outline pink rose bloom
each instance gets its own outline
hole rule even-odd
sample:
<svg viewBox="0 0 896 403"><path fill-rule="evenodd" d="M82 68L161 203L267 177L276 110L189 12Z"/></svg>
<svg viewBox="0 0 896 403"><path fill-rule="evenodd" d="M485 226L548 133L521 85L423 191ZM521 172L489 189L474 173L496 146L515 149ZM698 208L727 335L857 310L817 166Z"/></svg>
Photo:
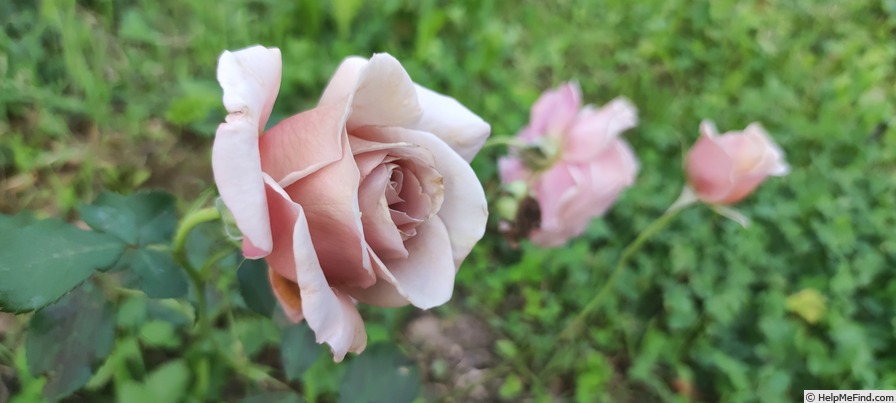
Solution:
<svg viewBox="0 0 896 403"><path fill-rule="evenodd" d="M484 191L469 163L489 136L489 125L453 99L415 85L399 62L388 54L376 54L369 60L353 57L342 62L315 108L292 116L264 131L282 79L280 50L257 46L234 52L223 52L217 67L228 117L217 130L212 159L215 181L243 236L243 254L249 258L266 258L273 289L286 315L295 322L305 319L320 343L329 343L337 362L349 351L359 353L367 346L365 327L355 305L357 301L384 307L396 307L410 304L425 309L445 303L451 298L456 270L485 231L487 207Z"/></svg>
<svg viewBox="0 0 896 403"><path fill-rule="evenodd" d="M710 204L726 205L736 203L750 194L769 176L783 176L789 172L789 166L785 163L783 152L771 139L761 125L752 122L743 132L727 132L719 136L713 122L703 121L700 126L701 137L689 152L686 161L686 169L689 183L700 200Z"/></svg>
<svg viewBox="0 0 896 403"><path fill-rule="evenodd" d="M584 231L592 218L602 215L611 207L623 189L633 184L638 168L637 160L629 145L619 135L637 124L637 110L627 99L617 98L600 108L581 104L581 93L577 83L571 82L543 94L532 108L530 122L516 137L525 144L536 145L546 151L548 164L542 168L529 166L517 155L503 158L498 162L502 183L525 181L541 210L541 224L528 235L531 241L543 247L559 246Z"/></svg>

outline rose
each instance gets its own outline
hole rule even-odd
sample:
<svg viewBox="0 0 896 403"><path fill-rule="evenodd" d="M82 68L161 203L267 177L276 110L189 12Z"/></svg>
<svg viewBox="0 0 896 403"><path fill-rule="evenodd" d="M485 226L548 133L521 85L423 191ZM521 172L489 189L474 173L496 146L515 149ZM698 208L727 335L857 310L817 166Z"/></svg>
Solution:
<svg viewBox="0 0 896 403"><path fill-rule="evenodd" d="M592 218L602 215L611 207L623 189L633 184L638 168L637 160L628 144L618 136L637 124L637 109L625 98L616 98L600 109L589 105L581 107L581 94L577 83L571 82L543 94L532 107L530 124L517 135L517 139L536 150L535 157L519 152L498 162L501 179L505 184L517 181L525 181L540 208L540 225L529 234L530 241L545 247L557 246L582 233Z"/></svg>
<svg viewBox="0 0 896 403"><path fill-rule="evenodd" d="M689 152L686 159L686 170L689 183L700 200L710 204L726 205L736 203L750 194L769 176L784 176L790 171L785 161L783 152L771 139L761 125L752 122L743 132L727 132L718 136L716 128L711 121L703 121L700 125L701 136Z"/></svg>
<svg viewBox="0 0 896 403"><path fill-rule="evenodd" d="M217 131L213 151L213 171L221 196L243 234L243 253L250 258L267 258L272 288L287 316L295 322L305 319L320 343L329 343L337 362L349 351L362 352L367 339L355 301L388 307L410 304L426 309L449 301L457 268L484 232L488 211L482 187L468 162L480 149L489 133L490 126L455 100L415 85L399 62L387 54L376 54L369 60L349 57L340 65L315 108L290 117L263 132L280 85L281 64L279 50L257 46L220 56L217 77L224 91L223 101L229 114Z"/></svg>

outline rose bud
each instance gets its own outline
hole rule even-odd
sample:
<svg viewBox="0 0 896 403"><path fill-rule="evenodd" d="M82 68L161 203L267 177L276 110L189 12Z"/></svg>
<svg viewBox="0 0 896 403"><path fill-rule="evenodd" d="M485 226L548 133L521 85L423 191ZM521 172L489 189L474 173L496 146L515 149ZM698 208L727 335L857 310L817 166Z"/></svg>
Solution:
<svg viewBox="0 0 896 403"><path fill-rule="evenodd" d="M785 161L783 152L772 140L759 123L751 123L743 132L727 132L719 136L715 126L711 121L703 121L700 125L701 136L689 152L686 159L686 171L689 183L700 200L708 204L725 205L736 203L750 194L769 176L784 176L790 171Z"/></svg>

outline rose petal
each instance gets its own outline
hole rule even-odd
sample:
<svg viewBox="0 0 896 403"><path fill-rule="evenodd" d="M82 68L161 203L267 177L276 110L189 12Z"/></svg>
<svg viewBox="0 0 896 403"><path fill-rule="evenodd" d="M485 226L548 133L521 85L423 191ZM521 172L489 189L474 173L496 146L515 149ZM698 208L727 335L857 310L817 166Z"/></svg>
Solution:
<svg viewBox="0 0 896 403"><path fill-rule="evenodd" d="M355 161L358 167L361 180L363 182L368 175L377 167L384 163L384 159L388 156L388 151L384 150L374 151L355 154Z"/></svg>
<svg viewBox="0 0 896 403"><path fill-rule="evenodd" d="M543 247L555 247L561 245L574 236L581 233L586 228L590 221L590 199L587 187L590 180L590 176L584 164L574 164L558 163L540 177L535 187L535 196L541 210L541 224L529 234L529 239L534 243ZM570 220L568 216L575 217Z"/></svg>
<svg viewBox="0 0 896 403"><path fill-rule="evenodd" d="M416 84L417 97L423 110L423 114L418 122L410 128L433 133L445 142L468 162L472 160L482 147L490 134L490 125L453 98L435 92Z"/></svg>
<svg viewBox="0 0 896 403"><path fill-rule="evenodd" d="M368 125L387 126L407 126L418 121L422 113L417 97L414 85L407 73L398 61L390 55L381 53L374 56L363 65L359 59L347 59L339 68L322 96L321 105L330 104L338 105L347 101L352 110L347 123L347 128L350 132L356 128ZM352 87L347 86L352 79L356 79Z"/></svg>
<svg viewBox="0 0 896 403"><path fill-rule="evenodd" d="M700 124L701 136L689 152L686 159L686 169L691 185L702 200L711 203L717 202L723 199L731 192L733 185L731 174L734 167L734 162L728 154L717 142L715 127L709 122L704 122Z"/></svg>
<svg viewBox="0 0 896 403"><path fill-rule="evenodd" d="M389 206L399 203L406 202L400 195L404 187L404 172L399 166L393 163L386 165L389 172L388 176L389 180L387 183L385 190L385 196L388 207Z"/></svg>
<svg viewBox="0 0 896 403"><path fill-rule="evenodd" d="M768 175L761 175L756 174L739 177L726 195L719 200L714 202L728 204L735 203L743 199L751 193L766 179Z"/></svg>
<svg viewBox="0 0 896 403"><path fill-rule="evenodd" d="M403 177L402 192L398 195L403 201L390 205L390 208L405 213L409 216L422 220L426 220L438 211L444 196L444 189L442 185L443 178L439 175L430 170L424 170L425 173L431 174L431 177L427 177L419 178L420 173L416 172ZM411 168L403 168L407 171L411 171Z"/></svg>
<svg viewBox="0 0 896 403"><path fill-rule="evenodd" d="M296 274L303 304L303 312L305 319L314 332L318 343L328 342L334 355L334 361L340 362L347 352L361 353L366 346L367 338L363 322L350 296L335 288L331 288L316 257L316 252L309 233L306 216L300 207L293 241L296 266Z"/></svg>
<svg viewBox="0 0 896 403"><path fill-rule="evenodd" d="M232 212L238 228L246 239L244 253L248 258L260 258L270 253L272 246L264 186L261 174L260 155L258 145L258 136L269 117L279 90L282 64L279 50L255 46L234 52L225 51L219 58L217 77L223 91L223 102L228 113L226 120L217 130L212 153L212 163L215 180L223 201Z"/></svg>
<svg viewBox="0 0 896 403"><path fill-rule="evenodd" d="M439 217L434 217L418 225L418 234L404 243L409 252L408 259L384 260L385 268L381 274L379 284L384 280L393 286L396 292L415 306L422 309L427 309L444 304L451 298L456 270L452 253L443 246L450 241L447 228ZM375 305L381 305L399 301L389 288L382 286L365 290L352 290L352 295L365 302Z"/></svg>
<svg viewBox="0 0 896 403"><path fill-rule="evenodd" d="M772 176L783 176L788 174L790 170L789 166L785 161L784 153L781 149L770 137L763 127L757 123L750 123L744 131L744 135L753 138L764 145L763 149L765 150L764 157L761 163L756 167L756 171L760 171Z"/></svg>
<svg viewBox="0 0 896 403"><path fill-rule="evenodd" d="M266 177L266 185L269 190L271 209L280 212L278 227L292 228L292 235L275 237L276 244L268 262L276 276L292 270L290 278L297 279L302 313L310 328L315 332L318 343L326 343L330 345L336 362L340 362L348 351L359 353L366 347L366 334L362 320L350 297L329 284L318 259L315 245L310 234L307 217L302 207L290 200L270 177ZM282 289L277 295L283 305L295 308L295 301L291 301L292 295Z"/></svg>
<svg viewBox="0 0 896 403"><path fill-rule="evenodd" d="M290 199L288 195L273 178L263 173L268 211L270 216L271 235L274 243L273 250L266 259L270 269L280 276L291 282L296 282L293 258L292 254L288 252L293 248L285 246L287 240L291 239L294 230L295 210L291 202L283 202Z"/></svg>
<svg viewBox="0 0 896 403"><path fill-rule="evenodd" d="M396 148L405 147L416 147L415 145L406 142L392 143L388 143L372 141L353 135L349 135L349 140L353 154L357 156L366 153L376 151L388 151ZM367 130L371 130L376 128L364 128L352 133L358 132L362 133ZM369 137L373 135L369 134L366 136Z"/></svg>
<svg viewBox="0 0 896 403"><path fill-rule="evenodd" d="M520 159L513 157L501 157L498 161L498 168L502 183L506 184L511 182L528 180L530 172L525 166Z"/></svg>
<svg viewBox="0 0 896 403"><path fill-rule="evenodd" d="M588 222L591 218L603 215L615 202L625 188L632 185L638 170L637 160L629 145L620 139L616 139L598 158L586 165L583 174L587 177L578 185L584 195L561 207L560 212L560 219L564 222ZM578 236L582 231L574 231L572 236ZM586 226L582 226L580 230L584 230Z"/></svg>
<svg viewBox="0 0 896 403"><path fill-rule="evenodd" d="M714 138L715 142L731 159L733 163L733 168L731 173L735 180L740 177L755 174L766 175L763 164L766 154L766 144L763 139L756 136L748 136L744 133L737 132L733 133L727 133L721 136Z"/></svg>
<svg viewBox="0 0 896 403"><path fill-rule="evenodd" d="M219 57L217 76L219 82L223 90L223 102L226 109L232 116L228 116L228 121L237 116L247 119L257 125L256 134L262 131L269 117L278 93L281 80L282 63L279 49L254 46L233 52L226 51Z"/></svg>
<svg viewBox="0 0 896 403"><path fill-rule="evenodd" d="M484 191L475 173L468 163L444 142L431 133L397 128L378 128L378 130L365 132L366 135L375 136L375 138L365 138L370 141L393 142L409 142L430 151L434 159L436 171L444 178L444 200L438 213L447 228L452 247L453 257L457 268L484 233L488 215L488 211Z"/></svg>
<svg viewBox="0 0 896 403"><path fill-rule="evenodd" d="M260 140L261 165L263 170L274 178L281 186L286 187L293 183L342 158L343 141L347 141L343 133L345 121L347 117L344 105L333 104L319 107L293 116L280 122L265 133Z"/></svg>
<svg viewBox="0 0 896 403"><path fill-rule="evenodd" d="M238 227L252 248L244 249L245 255L249 258L261 258L272 251L272 238L258 144L258 132L254 123L244 118L219 125L214 141L212 153L212 164L215 181L222 199L231 212Z"/></svg>
<svg viewBox="0 0 896 403"><path fill-rule="evenodd" d="M620 97L613 100L599 109L587 107L580 112L573 122L566 134L563 156L564 160L579 162L587 162L595 159L624 131L635 127L637 123L637 110L633 104L624 98Z"/></svg>
<svg viewBox="0 0 896 403"><path fill-rule="evenodd" d="M242 246L242 250L245 257L249 259L258 259L263 257L267 255L269 252L255 246L249 239L249 238L244 236L241 242Z"/></svg>
<svg viewBox="0 0 896 403"><path fill-rule="evenodd" d="M274 295L280 303L281 307L289 320L295 323L300 322L304 317L302 310L302 301L298 285L294 282L280 275L274 269L269 269L269 277Z"/></svg>
<svg viewBox="0 0 896 403"><path fill-rule="evenodd" d="M391 201L389 206L417 218L426 218L440 209L444 199L444 179L435 167L434 156L430 150L407 142L377 142L364 139L378 137L377 132L383 128L368 126L354 131L354 135L349 137L356 160L363 160L365 170L369 163L363 155L372 152L389 151L383 162L400 167L392 173L397 177L402 177L403 181L398 185L401 190L400 198L405 202L392 205ZM406 187L405 183L412 187Z"/></svg>
<svg viewBox="0 0 896 403"><path fill-rule="evenodd" d="M556 247L581 234L595 217L602 215L616 200L623 189L633 183L638 167L636 158L627 143L617 138L599 157L588 163L558 163L540 177L535 189L537 199L542 210L542 224L528 236L532 242L543 247Z"/></svg>
<svg viewBox="0 0 896 403"><path fill-rule="evenodd" d="M375 278L366 249L366 243L363 231L358 197L359 181L359 173L349 148L349 143L347 139L343 141L343 153L341 159L290 185L286 190L292 200L301 205L308 215L309 226L321 264L331 284L336 286L349 285L359 287L366 287L374 284Z"/></svg>
<svg viewBox="0 0 896 403"><path fill-rule="evenodd" d="M356 288L351 288L347 289L351 296L361 302L371 305L388 308L393 308L405 306L410 303L405 296L401 295L395 285L387 281L390 279L394 280L391 275L385 273L385 265L371 249L370 253L375 273L377 274L378 280L373 286L364 289Z"/></svg>
<svg viewBox="0 0 896 403"><path fill-rule="evenodd" d="M578 112L581 105L581 91L577 82L568 82L553 90L544 92L534 105L530 115L530 124L527 131L521 134L520 138L525 141L531 141L546 135L559 135L564 132L571 123Z"/></svg>
<svg viewBox="0 0 896 403"><path fill-rule="evenodd" d="M579 193L579 185L572 174L571 169L572 164L561 163L556 164L552 167L540 175L538 180L533 189L541 211L541 229L561 228L563 223L560 219L560 213L566 200L576 197Z"/></svg>
<svg viewBox="0 0 896 403"><path fill-rule="evenodd" d="M344 100L350 97L355 90L358 80L368 61L365 57L352 56L344 59L337 68L336 72L332 76L319 101L319 105L324 105L336 103L340 105L344 104Z"/></svg>
<svg viewBox="0 0 896 403"><path fill-rule="evenodd" d="M417 233L414 228L420 223L423 222L423 219L410 216L406 212L390 209L391 218L399 229L403 236L403 240Z"/></svg>
<svg viewBox="0 0 896 403"><path fill-rule="evenodd" d="M376 254L385 259L406 258L408 254L398 229L392 219L384 193L389 181L388 173L385 166L379 164L361 184L359 195L360 208L362 212L362 222L367 242Z"/></svg>

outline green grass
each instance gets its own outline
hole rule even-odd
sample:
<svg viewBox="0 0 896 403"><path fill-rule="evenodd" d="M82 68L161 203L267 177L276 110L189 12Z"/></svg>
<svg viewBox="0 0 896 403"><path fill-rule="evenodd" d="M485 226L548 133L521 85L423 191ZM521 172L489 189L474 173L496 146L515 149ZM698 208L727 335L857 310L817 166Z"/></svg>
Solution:
<svg viewBox="0 0 896 403"><path fill-rule="evenodd" d="M0 212L28 209L72 217L78 202L93 200L102 188L125 192L141 187L164 187L189 200L211 185L208 153L215 127L224 116L214 72L219 52L260 43L283 51L284 75L274 121L313 105L336 65L346 56L388 52L400 59L416 82L455 97L492 124L494 135L512 135L528 121L528 108L541 91L573 78L581 83L586 101L599 104L624 94L640 108L640 126L627 134L642 164L638 180L604 219L595 221L585 236L558 250L511 249L492 231L460 271L455 299L438 313L472 312L485 318L500 336L495 351L503 358L493 373L522 387L505 387L503 398L640 401L646 396L665 401L687 401L688 389L705 401L795 401L804 389L896 389L896 281L891 273L896 266L896 45L896 3L892 0L639 1L430 1L332 2L224 1L212 8L204 1L76 1L0 2ZM681 154L697 138L697 125L704 117L714 119L722 131L739 129L760 120L786 152L793 173L770 181L737 208L754 220L747 230L702 208L690 208L647 244L625 270L582 339L557 346L556 335L600 288L625 244L671 203L682 187ZM820 320L810 324L796 312L806 307L787 298L806 288L819 292L827 303ZM496 150L485 151L473 163L487 189L494 190ZM382 317L390 337L397 337L396 317L374 309L372 323ZM559 368L545 371L543 365L556 353Z"/></svg>

